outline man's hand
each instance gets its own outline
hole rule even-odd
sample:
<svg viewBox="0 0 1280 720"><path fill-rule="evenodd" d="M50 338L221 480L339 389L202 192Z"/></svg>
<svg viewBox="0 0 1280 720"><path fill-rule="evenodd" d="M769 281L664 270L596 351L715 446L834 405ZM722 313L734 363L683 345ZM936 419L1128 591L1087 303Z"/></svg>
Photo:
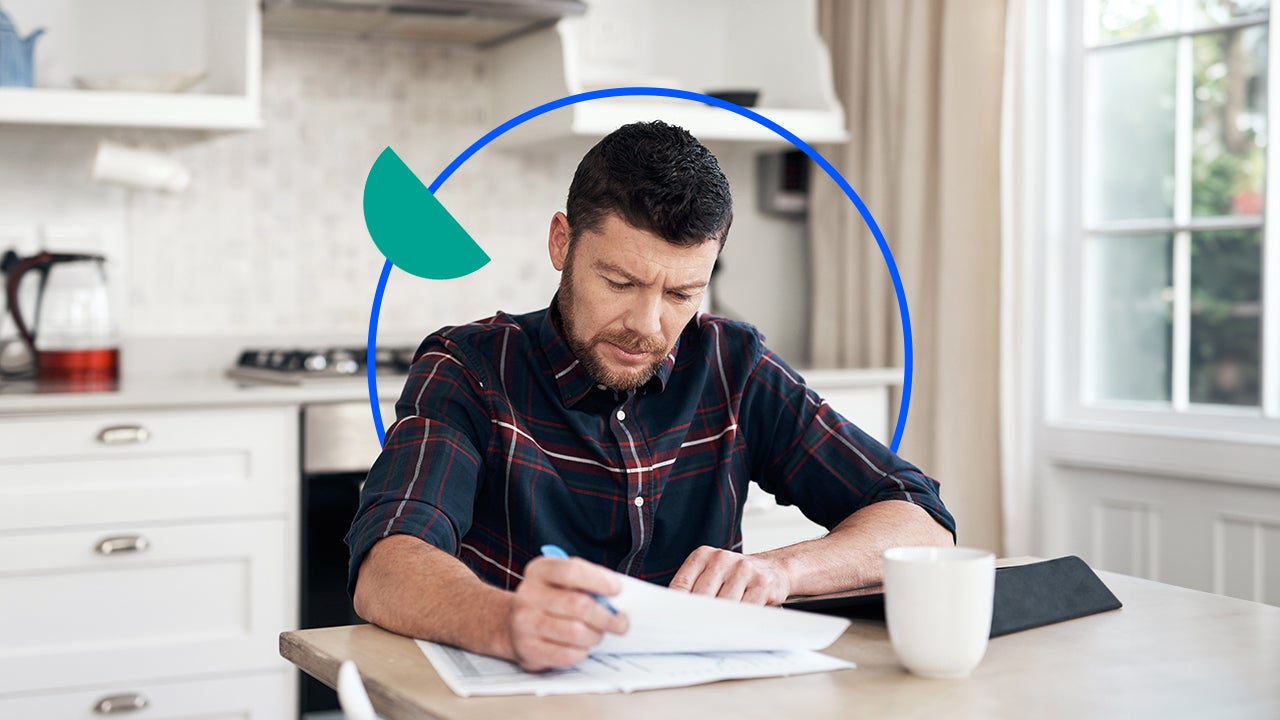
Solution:
<svg viewBox="0 0 1280 720"><path fill-rule="evenodd" d="M621 580L612 571L578 558L564 560L539 557L526 564L524 579L516 588L508 622L512 652L517 663L526 670L535 671L572 666L584 661L592 647L602 641L605 631L620 635L627 633L629 621L625 613L613 614L593 598L590 592L612 597L622 590Z"/></svg>
<svg viewBox="0 0 1280 720"><path fill-rule="evenodd" d="M691 553L671 581L669 588L759 605L781 605L789 595L790 583L787 575L778 563L760 556L747 555L702 545Z"/></svg>

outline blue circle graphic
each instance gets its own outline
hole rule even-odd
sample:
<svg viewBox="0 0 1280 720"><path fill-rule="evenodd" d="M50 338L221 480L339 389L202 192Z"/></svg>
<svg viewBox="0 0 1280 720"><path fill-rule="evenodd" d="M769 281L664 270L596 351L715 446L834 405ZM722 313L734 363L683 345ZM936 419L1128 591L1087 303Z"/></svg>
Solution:
<svg viewBox="0 0 1280 720"><path fill-rule="evenodd" d="M700 93L670 88L635 86L609 88L574 94L537 106L507 120L477 140L456 157L434 180L427 188L433 195L471 156L508 131L532 119L554 110L590 100L629 96L648 96L680 99L719 107L751 120L769 129L805 153L837 184L858 210L864 222L873 234L890 273L899 309L904 339L904 377L902 398L890 449L896 452L900 444L909 410L913 373L913 343L909 311L900 274L882 231L869 210L845 178L816 150L797 136L772 120L750 109ZM378 323L383 296L392 266L388 259L383 266L373 300L367 336L367 378L369 397L375 428L381 445L385 441L385 429L378 400L375 357Z"/></svg>

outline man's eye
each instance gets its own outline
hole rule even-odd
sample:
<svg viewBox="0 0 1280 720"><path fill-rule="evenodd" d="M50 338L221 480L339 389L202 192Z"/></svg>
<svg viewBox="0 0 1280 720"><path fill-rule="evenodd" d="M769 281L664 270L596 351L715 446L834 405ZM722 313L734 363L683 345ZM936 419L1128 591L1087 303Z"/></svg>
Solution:
<svg viewBox="0 0 1280 720"><path fill-rule="evenodd" d="M609 287L615 290L622 290L631 287L631 283L621 283L606 279L606 281Z"/></svg>
<svg viewBox="0 0 1280 720"><path fill-rule="evenodd" d="M692 295L686 293L674 292L669 293L671 298L678 302L682 303L687 302L692 299Z"/></svg>

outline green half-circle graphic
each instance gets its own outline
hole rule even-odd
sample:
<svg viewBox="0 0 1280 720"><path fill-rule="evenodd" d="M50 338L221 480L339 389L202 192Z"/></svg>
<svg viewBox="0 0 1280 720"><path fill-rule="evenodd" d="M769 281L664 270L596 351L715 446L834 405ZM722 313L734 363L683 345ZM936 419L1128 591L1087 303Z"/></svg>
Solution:
<svg viewBox="0 0 1280 720"><path fill-rule="evenodd" d="M387 147L373 164L366 180L363 199L363 206L366 225L374 244L391 263L410 274L427 279L444 280L459 278L476 271L488 263L491 259L391 148Z"/></svg>

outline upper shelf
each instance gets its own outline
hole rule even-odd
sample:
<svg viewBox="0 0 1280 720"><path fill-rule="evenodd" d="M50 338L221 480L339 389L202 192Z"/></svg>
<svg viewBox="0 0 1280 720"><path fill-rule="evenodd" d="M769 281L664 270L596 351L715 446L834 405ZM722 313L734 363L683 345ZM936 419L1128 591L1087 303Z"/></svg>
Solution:
<svg viewBox="0 0 1280 720"><path fill-rule="evenodd" d="M224 130L253 128L260 125L261 19L256 0L67 0L4 0L4 7L24 36L41 27L47 32L35 42L35 88L0 88L0 123L153 127ZM184 75L201 75L195 86L184 92L142 92L131 88ZM131 89L78 89L83 81L99 84L123 83Z"/></svg>
<svg viewBox="0 0 1280 720"><path fill-rule="evenodd" d="M255 128L260 124L260 111L256 98L231 96L51 89L45 88L0 88L0 122L14 124L71 125L231 130Z"/></svg>
<svg viewBox="0 0 1280 720"><path fill-rule="evenodd" d="M511 41L493 50L492 74L495 110L499 120L509 118L547 101L594 89L623 86L661 86L701 92L748 89L760 93L755 110L808 142L842 142L848 140L843 109L834 92L829 55L816 30L816 9L812 0L795 0L784 4L762 0L701 0L695 5L683 0L592 0L584 17L562 19L555 27ZM586 101L548 113L510 131L506 143L528 145L562 138L602 136L630 121L660 119L682 126L702 141L741 141L780 145L787 141L769 129L727 110L686 100L642 97L621 97Z"/></svg>
<svg viewBox="0 0 1280 720"><path fill-rule="evenodd" d="M787 141L769 129L754 121L720 108L684 100L656 98L611 98L588 101L535 118L510 132L512 145L525 145L573 137L599 138L627 123L643 120L659 119L684 128L700 140L783 144ZM809 143L845 142L848 137L843 125L843 115L835 112L789 108L771 108L753 107L752 110L766 117Z"/></svg>

